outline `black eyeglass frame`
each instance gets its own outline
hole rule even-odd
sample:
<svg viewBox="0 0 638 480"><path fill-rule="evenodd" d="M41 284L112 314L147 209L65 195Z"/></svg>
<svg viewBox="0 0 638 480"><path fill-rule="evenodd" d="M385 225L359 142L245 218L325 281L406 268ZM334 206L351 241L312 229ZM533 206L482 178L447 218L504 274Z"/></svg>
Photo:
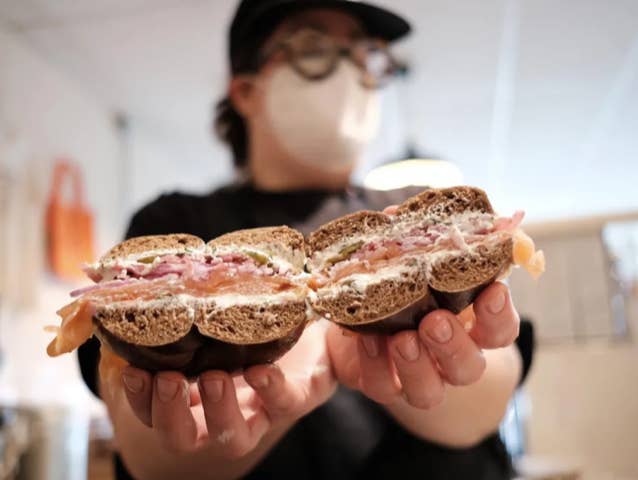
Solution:
<svg viewBox="0 0 638 480"><path fill-rule="evenodd" d="M388 47L387 43L379 39L369 38L356 39L349 45L341 45L330 36L316 30L305 28L294 32L287 38L271 46L259 54L255 66L255 71L259 71L273 56L282 51L287 61L300 76L312 81L320 81L330 76L337 68L341 59L346 58L361 70L363 75L361 81L362 86L369 89L378 89L384 87L393 77L398 75L405 70L405 66L394 57ZM331 48L323 51L331 54L327 68L323 71L314 74L307 71L302 67L298 58L304 56L299 47L295 45L294 40L302 32L308 31L332 43ZM382 52L387 61L387 65L384 69L383 74L375 76L362 61L357 61L354 51L362 46L371 47L378 52Z"/></svg>

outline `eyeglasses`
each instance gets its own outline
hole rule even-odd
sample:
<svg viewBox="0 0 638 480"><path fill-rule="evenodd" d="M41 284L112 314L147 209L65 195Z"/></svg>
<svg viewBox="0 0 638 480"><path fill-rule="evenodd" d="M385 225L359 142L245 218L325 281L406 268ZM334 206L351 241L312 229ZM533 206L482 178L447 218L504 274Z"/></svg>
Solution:
<svg viewBox="0 0 638 480"><path fill-rule="evenodd" d="M285 54L286 59L297 72L305 78L316 81L326 78L336 69L341 58L347 58L355 64L362 72L361 82L364 87L374 89L384 86L395 75L402 69L402 65L392 56L387 46L383 41L372 39L364 39L356 40L348 45L344 45L332 37L314 29L305 28L295 32L285 40L274 45L263 52L260 58L259 67L263 66L272 56L281 51Z"/></svg>

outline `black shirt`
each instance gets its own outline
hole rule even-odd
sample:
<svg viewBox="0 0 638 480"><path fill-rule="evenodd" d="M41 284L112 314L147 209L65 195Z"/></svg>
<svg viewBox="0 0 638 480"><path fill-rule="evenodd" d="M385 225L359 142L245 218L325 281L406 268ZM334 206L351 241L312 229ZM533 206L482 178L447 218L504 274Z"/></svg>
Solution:
<svg viewBox="0 0 638 480"><path fill-rule="evenodd" d="M327 402L300 420L246 479L302 478L306 479L377 478L417 478L427 480L447 479L498 480L511 478L511 464L502 442L496 433L472 449L449 449L422 440L408 433L389 416L382 407L355 391L340 386L337 393ZM162 196L142 209L133 217L126 238L145 235L175 233L188 233L196 235L207 241L222 234L239 229L278 225L288 225L306 234L326 222L344 214L364 209L380 210L389 205L400 203L416 191L409 189L387 192L376 192L353 187L342 191L304 191L280 193L258 191L249 185L232 185L202 196L174 193ZM81 371L87 384L96 395L96 372L99 343L93 338L79 349ZM517 343L522 354L524 379L531 363L532 345L531 324L523 322ZM117 480L131 478L116 456Z"/></svg>

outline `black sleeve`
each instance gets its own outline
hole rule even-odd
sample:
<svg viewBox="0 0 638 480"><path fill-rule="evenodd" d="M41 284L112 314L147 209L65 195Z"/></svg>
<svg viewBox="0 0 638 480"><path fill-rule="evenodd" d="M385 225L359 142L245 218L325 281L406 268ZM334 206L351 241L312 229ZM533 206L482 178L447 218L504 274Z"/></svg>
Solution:
<svg viewBox="0 0 638 480"><path fill-rule="evenodd" d="M100 342L94 335L91 338L78 348L77 353L81 374L84 381L87 386L96 397L99 397L97 386L97 369L99 362L99 354Z"/></svg>
<svg viewBox="0 0 638 480"><path fill-rule="evenodd" d="M513 478L513 467L505 446L497 433L490 435L477 445L469 448L450 448L416 437L399 425L388 429L365 465L364 471L356 477L361 479L378 478L426 478L430 480L502 480Z"/></svg>
<svg viewBox="0 0 638 480"><path fill-rule="evenodd" d="M192 200L188 197L177 193L172 193L163 195L139 210L133 215L125 235L125 239L142 236L151 235L160 235L174 233L192 233L193 228L191 224L197 222L189 222L191 210L189 206Z"/></svg>
<svg viewBox="0 0 638 480"><path fill-rule="evenodd" d="M531 368L532 364L535 347L535 337L533 324L528 318L521 318L519 337L517 338L516 343L522 358L522 373L519 385L523 383L527 377Z"/></svg>

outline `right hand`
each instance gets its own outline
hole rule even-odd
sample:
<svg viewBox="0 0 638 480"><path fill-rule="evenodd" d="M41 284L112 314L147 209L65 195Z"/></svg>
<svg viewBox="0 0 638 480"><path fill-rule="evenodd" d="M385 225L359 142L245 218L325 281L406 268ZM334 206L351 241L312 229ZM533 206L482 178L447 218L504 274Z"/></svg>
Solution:
<svg viewBox="0 0 638 480"><path fill-rule="evenodd" d="M272 432L281 434L303 416L329 399L337 387L326 349L326 325L322 322L315 322L307 327L298 343L275 364L254 366L245 370L242 376L233 377L222 371L208 371L201 374L197 383L189 384L181 373L168 371L155 374L129 366L122 368L121 379L108 386L110 396L123 391L134 414L142 423L151 428L162 446L172 453L194 452L206 448L212 448L227 459L237 459L248 454L257 447L264 436Z"/></svg>

